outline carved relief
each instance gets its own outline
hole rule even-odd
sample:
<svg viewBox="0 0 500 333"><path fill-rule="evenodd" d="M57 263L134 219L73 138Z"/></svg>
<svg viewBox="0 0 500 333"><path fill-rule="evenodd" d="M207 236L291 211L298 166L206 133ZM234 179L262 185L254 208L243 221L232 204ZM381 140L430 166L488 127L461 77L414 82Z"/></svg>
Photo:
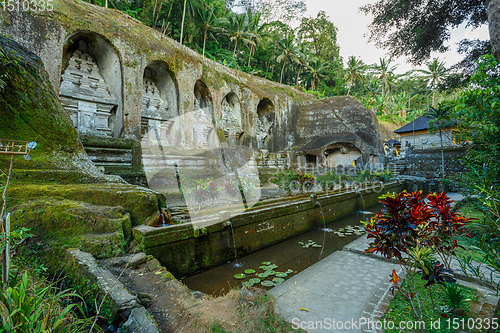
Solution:
<svg viewBox="0 0 500 333"><path fill-rule="evenodd" d="M151 78L149 70L147 70L143 80L142 102L141 119L141 134L149 133L149 135L154 135L158 138L165 135L169 125L168 118L169 120L169 107L161 95L161 93L157 86L155 81Z"/></svg>
<svg viewBox="0 0 500 333"><path fill-rule="evenodd" d="M117 106L117 102L111 95L106 83L100 74L98 65L89 53L79 49L74 52L69 61L68 66L61 76L60 100L62 104L69 113L73 121L75 127L81 132L96 132L110 136L114 119L114 111Z"/></svg>
<svg viewBox="0 0 500 333"><path fill-rule="evenodd" d="M222 127L224 131L225 136L229 145L239 145L239 139L244 132L241 125L241 119L240 121L234 113L238 111L234 109L236 108L235 101L230 102L226 97L222 103L222 114L221 121Z"/></svg>

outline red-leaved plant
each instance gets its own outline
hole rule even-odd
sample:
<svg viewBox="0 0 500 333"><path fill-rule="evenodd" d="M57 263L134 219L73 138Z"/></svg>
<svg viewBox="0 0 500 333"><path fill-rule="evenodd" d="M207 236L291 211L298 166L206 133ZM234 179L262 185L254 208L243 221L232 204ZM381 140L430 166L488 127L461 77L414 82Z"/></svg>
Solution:
<svg viewBox="0 0 500 333"><path fill-rule="evenodd" d="M417 319L422 319L422 313L420 304L419 295L415 290L415 276L418 272L423 280L427 280L426 286L431 286L435 283L451 282L449 274L453 275L450 269L451 256L455 254L455 249L459 246L454 237L463 234L469 235L465 226L469 220L452 211L451 202L445 193L431 194L427 196L428 202L425 201L421 191L411 192L404 191L397 194L392 193L382 196L380 201L385 208L364 225L369 239L373 239L365 253L379 253L388 258L396 258L401 265L406 275L406 291L402 290L398 284L399 278L394 270L390 280L394 284L393 289L401 290L405 298L409 301ZM447 270L433 257L433 253L437 253ZM432 299L430 288L429 293Z"/></svg>

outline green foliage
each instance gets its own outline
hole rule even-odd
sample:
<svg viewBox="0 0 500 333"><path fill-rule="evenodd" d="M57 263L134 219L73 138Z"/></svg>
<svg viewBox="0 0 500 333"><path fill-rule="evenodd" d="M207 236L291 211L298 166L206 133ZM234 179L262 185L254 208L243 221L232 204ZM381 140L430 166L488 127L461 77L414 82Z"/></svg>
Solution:
<svg viewBox="0 0 500 333"><path fill-rule="evenodd" d="M0 236L0 252L4 250L7 243L7 242L11 242L10 243L11 248L16 245L16 243L26 238L32 237L33 235L29 233L30 229L30 228L23 227L19 227L11 231L9 235L5 235L5 233L1 233Z"/></svg>
<svg viewBox="0 0 500 333"><path fill-rule="evenodd" d="M421 298L421 304L423 312L422 319L426 323L425 332L441 333L448 332L450 333L454 331L448 330L447 319L459 317L454 315L449 305L449 297L446 295L445 288L436 288L433 293L433 300L429 297ZM393 321L396 325L396 329L392 330L385 330L385 332L392 333L397 333L401 332L397 328L399 322L413 322L416 320L412 315L411 311L408 311L408 302L403 293L408 291L406 288L406 280L402 284L402 292L398 292L389 307L383 319L387 321ZM462 308L467 312L471 303L475 298L477 292L473 289L464 287L459 287L463 296L467 300L461 303ZM425 281L418 278L415 280L416 286L415 292L424 295L429 293L425 285ZM429 327L430 322L435 322L438 320L442 321L440 327L433 330Z"/></svg>
<svg viewBox="0 0 500 333"><path fill-rule="evenodd" d="M21 279L13 286L8 287L0 293L0 311L2 316L3 331L8 332L83 332L90 323L89 319L79 319L78 315L83 316L84 312L80 304L73 301L81 301L82 299L79 295L70 290L58 290L54 285L44 286L31 286L28 278L28 274L24 273Z"/></svg>
<svg viewBox="0 0 500 333"><path fill-rule="evenodd" d="M447 298L448 305L449 305L452 310L459 308L461 308L465 302L467 298L467 296L465 292L465 288L461 287L458 283L446 283L443 285L443 289Z"/></svg>
<svg viewBox="0 0 500 333"><path fill-rule="evenodd" d="M277 185L280 189L284 191L289 195L291 195L293 190L298 190L302 193L310 191L314 185L316 177L312 174L297 170L283 170L273 175L271 182Z"/></svg>
<svg viewBox="0 0 500 333"><path fill-rule="evenodd" d="M411 62L418 64L430 57L432 51L444 52L447 48L444 44L450 37L449 31L462 23L476 27L487 22L486 6L478 0L465 0L457 2L452 1L410 0L393 0L389 1L379 0L362 7L362 11L373 16L370 26L370 37L380 46L388 50L391 57L407 56Z"/></svg>

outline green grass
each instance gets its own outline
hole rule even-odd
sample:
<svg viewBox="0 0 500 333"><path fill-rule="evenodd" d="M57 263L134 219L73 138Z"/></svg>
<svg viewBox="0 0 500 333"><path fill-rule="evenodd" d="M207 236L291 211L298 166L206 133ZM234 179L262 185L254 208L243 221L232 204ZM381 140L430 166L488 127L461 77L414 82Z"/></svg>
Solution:
<svg viewBox="0 0 500 333"><path fill-rule="evenodd" d="M443 312L439 311L439 307L449 306L448 299L441 285L435 285L431 287L433 297L436 308L433 308L428 289L424 287L426 281L420 279L417 274L416 280L417 290L422 307L423 313L423 320L425 324L425 332L455 332L452 330L448 329L448 319L451 323L454 317L459 319L463 318L449 313L449 317L442 317ZM408 323L416 321L410 303L404 297L401 292L398 292L395 298L391 303L383 319L388 322L391 321L395 324L395 329L386 329L385 332L401 332L398 328L400 322ZM461 286L464 290L465 301L461 303L461 308L467 312L471 303L475 298L477 291L473 289ZM431 329L430 324L441 320L440 329ZM411 330L405 330L405 332L414 332Z"/></svg>
<svg viewBox="0 0 500 333"><path fill-rule="evenodd" d="M457 248L456 252L458 257L465 257L470 256L475 261L484 262L482 251L474 248L478 246L481 238L488 230L481 224L485 224L484 215L479 209L480 207L478 202L471 201L460 206L458 210L461 214L467 218L472 218L477 219L468 223L467 228L472 238L464 235L457 237L457 243L466 249Z"/></svg>

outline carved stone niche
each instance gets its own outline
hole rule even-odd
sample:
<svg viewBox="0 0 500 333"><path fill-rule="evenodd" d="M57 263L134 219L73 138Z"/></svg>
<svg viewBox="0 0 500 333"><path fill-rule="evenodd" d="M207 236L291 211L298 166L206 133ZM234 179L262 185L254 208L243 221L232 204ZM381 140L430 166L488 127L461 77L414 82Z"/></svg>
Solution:
<svg viewBox="0 0 500 333"><path fill-rule="evenodd" d="M235 94L231 94L225 97L221 104L222 112L221 122L224 132L225 136L229 145L238 145L240 138L244 132L241 125L241 119L239 119L240 113L240 107L239 102Z"/></svg>
<svg viewBox="0 0 500 333"><path fill-rule="evenodd" d="M141 115L141 134L144 135L148 133L157 137L163 137L166 133L167 129L171 123L167 121L170 117L169 110L169 106L157 85L157 83L153 78L153 72L147 68L144 74L143 83Z"/></svg>
<svg viewBox="0 0 500 333"><path fill-rule="evenodd" d="M85 44L81 42L81 47L73 53L69 61L68 66L61 76L61 84L59 96L62 104L69 113L75 127L80 132L92 132L107 136L111 136L115 113L118 104L114 98L110 94L108 86L100 74L98 65L90 54L85 49Z"/></svg>

